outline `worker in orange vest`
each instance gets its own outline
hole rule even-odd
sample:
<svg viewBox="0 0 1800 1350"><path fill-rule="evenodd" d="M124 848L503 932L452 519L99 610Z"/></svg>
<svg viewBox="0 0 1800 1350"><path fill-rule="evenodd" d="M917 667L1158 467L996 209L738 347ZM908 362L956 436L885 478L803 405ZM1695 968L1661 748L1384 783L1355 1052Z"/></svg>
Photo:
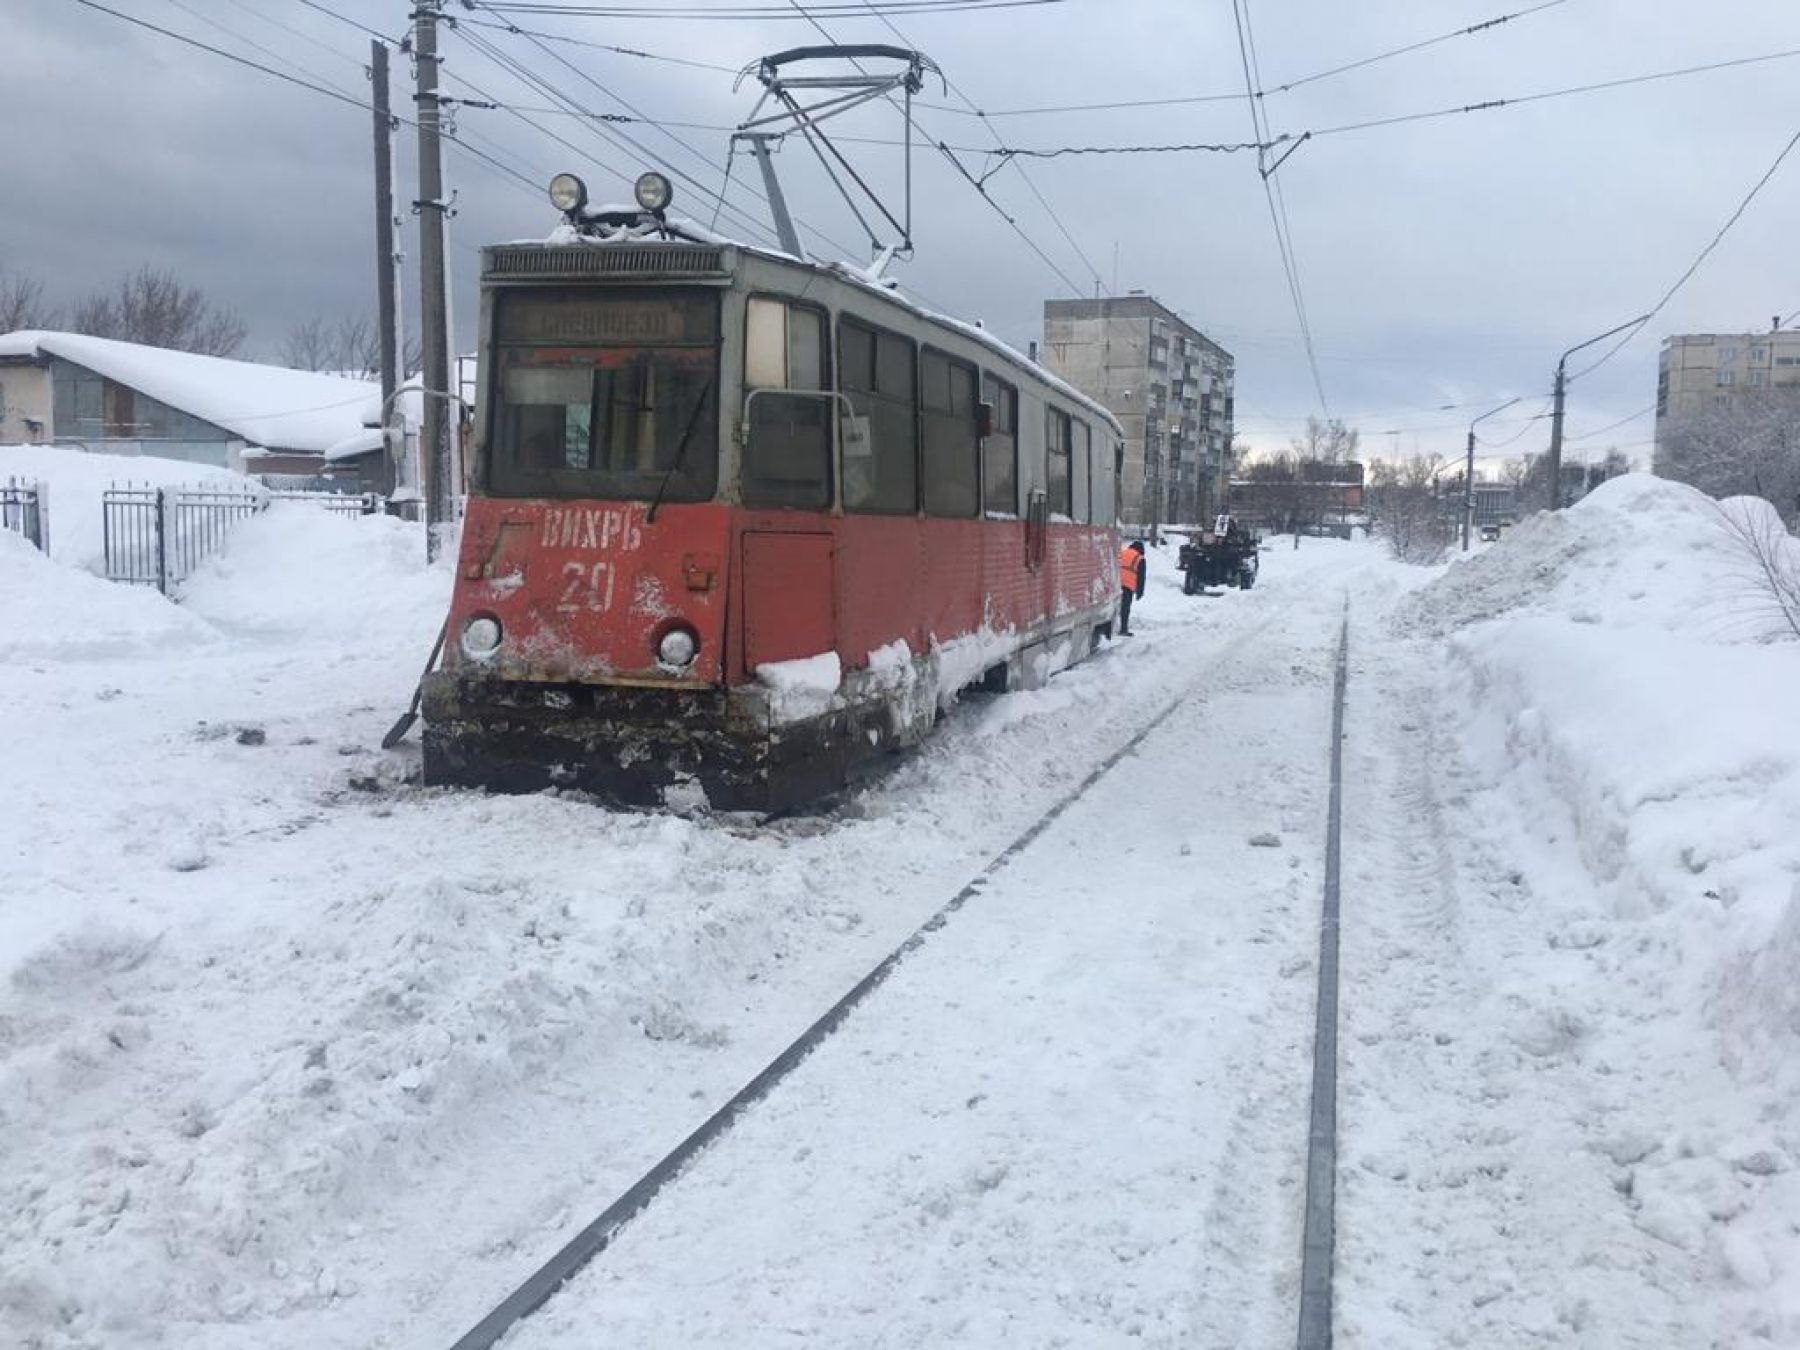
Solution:
<svg viewBox="0 0 1800 1350"><path fill-rule="evenodd" d="M1141 538L1130 542L1121 552L1119 561L1121 593L1120 636L1130 636L1129 618L1134 598L1141 598L1144 592L1147 570L1145 545Z"/></svg>

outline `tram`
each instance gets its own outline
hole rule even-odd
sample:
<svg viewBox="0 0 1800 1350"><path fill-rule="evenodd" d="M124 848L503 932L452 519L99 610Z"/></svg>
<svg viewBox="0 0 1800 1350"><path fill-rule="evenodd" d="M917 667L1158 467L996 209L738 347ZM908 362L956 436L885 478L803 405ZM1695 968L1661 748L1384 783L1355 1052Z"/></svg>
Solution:
<svg viewBox="0 0 1800 1350"><path fill-rule="evenodd" d="M1089 654L1112 629L1119 595L1117 505L1122 429L1108 411L976 326L931 313L864 271L726 240L667 217L668 183L652 173L639 180L639 210L591 209L579 180L560 174L551 192L565 219L551 239L482 250L478 424L443 660L422 685L425 781L514 792L569 787L624 805L704 801L716 809L778 811L830 793L882 756L920 741L962 688L1029 688Z"/></svg>

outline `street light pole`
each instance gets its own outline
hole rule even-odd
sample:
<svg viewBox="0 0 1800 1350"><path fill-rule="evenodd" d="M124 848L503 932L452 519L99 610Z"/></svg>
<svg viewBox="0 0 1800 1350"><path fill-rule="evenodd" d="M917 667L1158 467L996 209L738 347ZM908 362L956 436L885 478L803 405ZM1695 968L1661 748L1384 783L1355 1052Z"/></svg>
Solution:
<svg viewBox="0 0 1800 1350"><path fill-rule="evenodd" d="M1462 551L1466 553L1471 548L1471 536L1474 505L1473 500L1473 471L1476 440L1475 427L1478 423L1520 402L1520 397L1515 397L1472 420L1468 429L1465 475L1465 494L1462 536Z"/></svg>
<svg viewBox="0 0 1800 1350"><path fill-rule="evenodd" d="M1566 361L1574 353L1621 332L1647 322L1652 315L1646 313L1597 335L1566 350L1559 358L1554 382L1551 445L1548 453L1550 481L1548 492L1549 510L1560 509L1562 502L1560 479L1564 399L1566 383Z"/></svg>

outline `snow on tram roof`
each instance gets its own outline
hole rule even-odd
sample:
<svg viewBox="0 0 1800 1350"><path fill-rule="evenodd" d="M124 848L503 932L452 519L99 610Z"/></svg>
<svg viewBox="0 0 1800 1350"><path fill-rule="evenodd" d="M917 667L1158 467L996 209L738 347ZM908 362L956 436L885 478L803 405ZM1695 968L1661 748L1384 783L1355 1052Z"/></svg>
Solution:
<svg viewBox="0 0 1800 1350"><path fill-rule="evenodd" d="M683 242L730 247L783 264L819 271L888 300L925 321L944 326L971 340L980 343L1024 373L1099 416L1121 440L1125 434L1122 425L1109 409L980 325L937 312L901 292L897 280L871 278L866 271L842 262L823 262L798 257L786 251L721 235L687 218L671 218L663 225L647 225L636 231L628 229L609 239L588 235L567 224L559 225L547 239L515 241L523 245L580 246L596 247L635 246L664 242L671 233ZM586 216L637 214L635 206L588 206Z"/></svg>

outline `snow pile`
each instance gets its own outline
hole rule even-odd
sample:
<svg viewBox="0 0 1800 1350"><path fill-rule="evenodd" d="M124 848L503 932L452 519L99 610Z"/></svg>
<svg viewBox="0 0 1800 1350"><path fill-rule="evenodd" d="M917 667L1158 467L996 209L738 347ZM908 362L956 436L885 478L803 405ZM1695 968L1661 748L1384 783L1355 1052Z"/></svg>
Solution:
<svg viewBox="0 0 1800 1350"><path fill-rule="evenodd" d="M424 526L384 515L355 516L327 510L313 502L277 501L266 511L234 527L221 550L208 557L182 585L183 606L228 632L355 640L376 625L391 624L443 604L444 568L428 571L424 565Z"/></svg>
<svg viewBox="0 0 1800 1350"><path fill-rule="evenodd" d="M117 657L193 647L211 640L211 629L149 588L109 583L82 572L57 565L12 531L0 531L0 662L29 662Z"/></svg>
<svg viewBox="0 0 1800 1350"><path fill-rule="evenodd" d="M247 487L250 481L244 475L219 467L149 456L126 456L86 452L69 446L0 445L0 479L15 477L34 480L41 485L47 515L50 552L55 560L102 575L106 571L102 495L107 488L135 486L166 487L189 485Z"/></svg>
<svg viewBox="0 0 1800 1350"><path fill-rule="evenodd" d="M1512 1047L1543 1076L1557 1065L1580 1096L1569 1121L1604 1168L1640 1237L1653 1240L1639 1258L1673 1289L1708 1290L1718 1322L1718 1343L1800 1342L1800 1123L1800 886L1800 722L1790 711L1800 680L1800 642L1780 641L1745 554L1713 502L1688 488L1637 474L1608 483L1567 513L1531 518L1494 547L1398 603L1393 626L1400 634L1447 639L1451 665L1441 714L1469 780L1457 797L1470 799L1491 870L1447 917L1458 931L1490 930L1470 956L1513 1006ZM1487 1091L1526 1095L1515 1107L1530 1118L1529 1085L1509 1086L1490 1064ZM1542 934L1536 954L1518 946L1520 924Z"/></svg>

